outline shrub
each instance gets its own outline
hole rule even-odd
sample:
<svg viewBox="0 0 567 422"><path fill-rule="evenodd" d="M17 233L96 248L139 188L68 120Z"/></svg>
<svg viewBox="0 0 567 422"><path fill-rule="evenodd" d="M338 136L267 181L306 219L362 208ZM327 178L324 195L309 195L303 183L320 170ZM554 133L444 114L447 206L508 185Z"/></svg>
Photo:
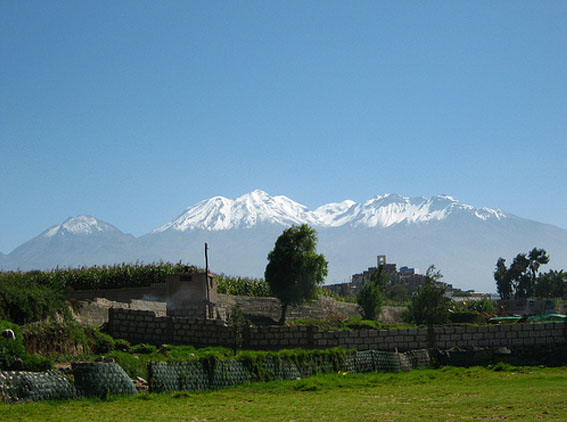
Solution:
<svg viewBox="0 0 567 422"><path fill-rule="evenodd" d="M93 353L98 354L104 354L109 352L115 349L115 341L110 335L106 334L94 329L92 333L92 343L91 349Z"/></svg>
<svg viewBox="0 0 567 422"><path fill-rule="evenodd" d="M357 294L357 302L359 305L365 319L374 321L377 320L380 314L383 303L382 290L388 283L390 281L388 276L382 272L384 267L382 264L380 267L373 272L370 280L361 286Z"/></svg>
<svg viewBox="0 0 567 422"><path fill-rule="evenodd" d="M481 324L483 321L483 317L481 313L475 312L460 312L456 313L450 313L449 318L450 322L455 323Z"/></svg>
<svg viewBox="0 0 567 422"><path fill-rule="evenodd" d="M359 305L365 319L374 321L378 319L382 308L383 300L379 287L372 283L371 281L361 286L357 294L357 302Z"/></svg>
<svg viewBox="0 0 567 422"><path fill-rule="evenodd" d="M449 318L449 313L450 299L444 296L445 292L445 288L436 284L436 280L442 277L439 273L435 271L435 267L431 266L428 270L426 279L413 296L409 305L408 310L411 320L418 325L426 325L430 326L434 325L447 323Z"/></svg>
<svg viewBox="0 0 567 422"><path fill-rule="evenodd" d="M36 271L25 273L0 273L0 318L18 324L23 324L44 319L61 311L65 308L64 295L64 287L60 282L51 279L43 273Z"/></svg>
<svg viewBox="0 0 567 422"><path fill-rule="evenodd" d="M25 350L23 346L21 333L18 326L7 321L0 320L0 331L7 329L11 329L16 334L16 340L0 337L0 368L5 369L9 369L14 363L17 358L21 359L25 354Z"/></svg>
<svg viewBox="0 0 567 422"><path fill-rule="evenodd" d="M346 328L355 330L358 329L377 329L381 326L374 320L364 320L358 317L350 317L344 321L344 325Z"/></svg>
<svg viewBox="0 0 567 422"><path fill-rule="evenodd" d="M241 309L239 305L234 305L231 309L227 319L228 324L231 330L232 339L233 347L235 354L240 348L241 350L244 340L244 335L246 327L246 321Z"/></svg>
<svg viewBox="0 0 567 422"><path fill-rule="evenodd" d="M23 336L21 332L20 327L7 321L0 320L0 330L10 329L15 332L16 338L14 339L8 339L0 336L0 369L6 370L13 369L19 360L21 363L17 369L29 371L41 371L49 369L52 367L52 363L49 359L28 354L25 349L23 343Z"/></svg>

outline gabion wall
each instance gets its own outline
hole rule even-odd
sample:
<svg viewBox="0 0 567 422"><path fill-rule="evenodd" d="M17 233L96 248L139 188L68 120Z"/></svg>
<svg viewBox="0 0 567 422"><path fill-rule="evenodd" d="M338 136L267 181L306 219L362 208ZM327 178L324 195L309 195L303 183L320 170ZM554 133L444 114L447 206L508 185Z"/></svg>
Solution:
<svg viewBox="0 0 567 422"><path fill-rule="evenodd" d="M421 367L429 367L431 363L428 350L421 350L403 353L378 351L374 350L351 353L337 368L337 362L332 360L331 356L321 356L299 363L287 360L269 357L253 365L249 362L242 360L199 360L188 362L153 362L149 363L150 385L150 392L194 391L208 389L218 389L240 384L247 381L264 381L280 379L295 379L321 373L330 373L338 371L352 372L396 372Z"/></svg>
<svg viewBox="0 0 567 422"><path fill-rule="evenodd" d="M102 397L111 394L136 394L137 390L132 381L123 369L117 363L73 363L72 368L75 382L75 386L79 395L84 396L95 396Z"/></svg>
<svg viewBox="0 0 567 422"><path fill-rule="evenodd" d="M63 399L68 399L76 396L76 390L70 380L59 371L52 370L44 372L6 371L0 371L0 395L5 402L10 403Z"/></svg>

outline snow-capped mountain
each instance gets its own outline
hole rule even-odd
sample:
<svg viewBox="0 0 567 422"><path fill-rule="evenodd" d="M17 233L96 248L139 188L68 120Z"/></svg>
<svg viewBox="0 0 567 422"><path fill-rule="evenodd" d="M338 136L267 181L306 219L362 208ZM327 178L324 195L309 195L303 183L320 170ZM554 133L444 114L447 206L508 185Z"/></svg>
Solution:
<svg viewBox="0 0 567 422"><path fill-rule="evenodd" d="M106 233L121 233L118 229L108 223L99 220L90 216L82 215L77 217L70 217L60 224L53 226L44 232L39 236L46 238L51 238L56 236L75 235L89 235L97 233L99 234Z"/></svg>
<svg viewBox="0 0 567 422"><path fill-rule="evenodd" d="M477 208L463 203L449 196L442 195L429 198L422 197L410 198L392 194L387 194L382 196L378 196L365 202L351 206L347 213L343 214L334 226L349 224L355 227L361 226L366 227L388 227L396 224L423 223L433 221L441 221L453 215L469 215L484 220L491 218L501 219L508 216L503 211L485 208Z"/></svg>
<svg viewBox="0 0 567 422"><path fill-rule="evenodd" d="M9 265L7 269L19 269L23 270L36 269L44 269L60 267L119 263L134 258L131 252L135 236L123 233L115 227L108 223L91 216L82 215L75 217L70 217L61 223L51 227L32 239L16 248L8 256Z"/></svg>
<svg viewBox="0 0 567 422"><path fill-rule="evenodd" d="M354 227L388 227L395 224L406 223L419 223L442 220L454 214L467 214L483 220L507 218L507 214L502 211L485 208L476 208L456 200L449 196L437 196L429 199L423 197L411 198L390 194L376 197L362 203L357 203L351 200L323 205L312 212L305 206L283 196L271 196L259 189L233 200L218 196L201 202L188 208L177 218L155 230L156 233L171 230L182 232L196 229L214 231L242 228L250 228L258 224L277 224L283 226L303 223L319 227L336 227L347 225Z"/></svg>
<svg viewBox="0 0 567 422"><path fill-rule="evenodd" d="M158 228L154 232L163 232L168 230L183 231L198 229L211 231L228 230L240 228L249 228L258 224L266 223L287 226L294 224L317 224L318 221L306 207L284 196L271 196L260 190L256 190L250 193L241 196L233 200L218 196L201 202L188 208L179 216L170 222Z"/></svg>
<svg viewBox="0 0 567 422"><path fill-rule="evenodd" d="M217 196L188 207L181 215L151 232L138 238L122 232L110 224L89 216L70 218L54 226L0 258L0 269L43 269L70 266L111 264L125 262L181 261L203 266L203 243L208 242L210 263L212 271L245 276L263 277L268 255L281 231L293 224L306 223L316 228L319 236L318 251L324 254L329 262L328 283L349 281L353 274L375 265L376 255L386 254L388 262L424 269L434 263L445 276L444 280L460 288L496 291L492 274L498 257L510 258L535 247L545 247L551 258L550 268L567 269L567 230L518 217L498 209L477 208L446 195L410 198L394 194L381 195L359 203L350 200L327 204L311 210L285 196L271 196L260 189L233 199Z"/></svg>

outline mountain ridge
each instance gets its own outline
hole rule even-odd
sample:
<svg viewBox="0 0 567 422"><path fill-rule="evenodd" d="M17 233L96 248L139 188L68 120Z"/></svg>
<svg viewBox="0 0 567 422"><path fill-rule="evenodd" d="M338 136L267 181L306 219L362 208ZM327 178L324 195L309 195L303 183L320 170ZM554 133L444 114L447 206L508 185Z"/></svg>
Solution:
<svg viewBox="0 0 567 422"><path fill-rule="evenodd" d="M272 197L259 189L232 200L218 195L189 207L176 218L154 230L154 232L163 232L168 230L185 231L195 229L201 229L215 231L254 226L259 222L269 222L282 225L301 224L305 223L317 227L336 227L348 224L355 226L384 227L405 222L417 223L443 219L452 212L472 212L477 218L486 219L493 218L502 219L511 215L498 209L476 208L446 195L439 195L429 198L422 197L410 198L395 194L378 195L364 202L357 203L351 200L334 203L325 204L313 210L282 195Z"/></svg>
<svg viewBox="0 0 567 422"><path fill-rule="evenodd" d="M375 265L376 255L387 255L388 261L424 270L431 264L435 264L445 276L444 280L458 287L489 291L495 290L492 272L498 257L509 258L536 247L544 247L551 257L551 268L567 268L567 230L519 217L499 209L479 208L463 203L448 195L410 198L395 194L380 195L358 203L350 200L322 205L313 210L283 195L271 196L259 189L234 199L217 196L191 206L167 223L148 233L137 237L122 232L110 224L91 216L73 217L49 228L5 255L0 255L0 270L48 269L57 267L113 264L127 262L181 261L197 265L203 262L203 242L209 243L211 269L215 272L257 277L263 276L268 254L282 230L293 224L307 223L316 228L319 236L318 250L326 256L329 262L328 283L349 281L351 275Z"/></svg>

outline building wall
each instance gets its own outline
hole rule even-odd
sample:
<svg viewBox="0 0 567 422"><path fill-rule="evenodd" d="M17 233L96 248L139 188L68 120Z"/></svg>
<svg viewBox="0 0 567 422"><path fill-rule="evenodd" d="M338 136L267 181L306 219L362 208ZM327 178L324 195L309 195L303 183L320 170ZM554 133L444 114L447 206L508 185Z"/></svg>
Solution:
<svg viewBox="0 0 567 422"><path fill-rule="evenodd" d="M466 348L481 347L505 347L516 348L537 345L561 345L566 343L567 331L567 322L556 322L544 324L524 324L481 326L444 326L429 328L386 330L321 331L315 326L282 326L250 327L245 330L243 341L243 348L266 350L272 350L301 347L315 349L341 347L363 350L404 351L428 348L448 349L454 347ZM107 332L114 337L121 338L134 342L157 344L189 344L197 347L212 346L220 346L231 347L233 343L232 329L220 320L214 321L191 320L187 318L157 317L150 311L135 311L123 309L110 309Z"/></svg>

